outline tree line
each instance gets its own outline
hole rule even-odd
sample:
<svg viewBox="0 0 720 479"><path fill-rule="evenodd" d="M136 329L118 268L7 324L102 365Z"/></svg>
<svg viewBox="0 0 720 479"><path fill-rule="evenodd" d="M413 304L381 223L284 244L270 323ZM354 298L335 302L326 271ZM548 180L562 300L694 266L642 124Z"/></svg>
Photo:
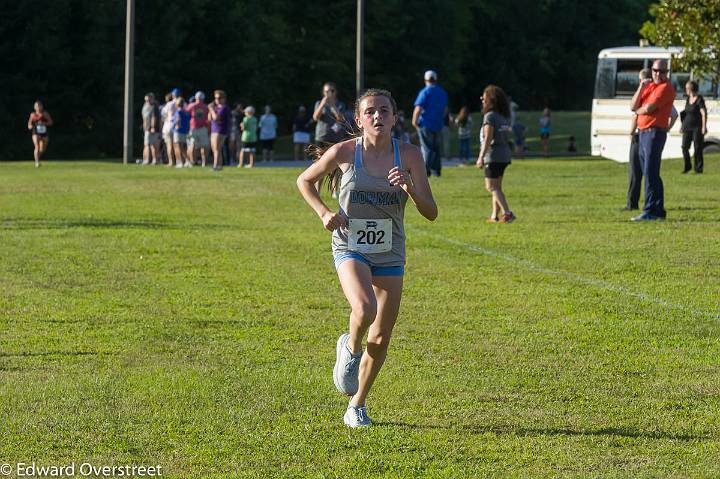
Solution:
<svg viewBox="0 0 720 479"><path fill-rule="evenodd" d="M402 109L410 110L426 69L434 69L450 95L453 111L465 105L477 111L482 88L490 82L502 86L523 109L589 109L592 96L597 52L604 47L637 44L639 27L648 19L649 0L514 0L506 3L493 0L366 0L365 35L365 85L391 89ZM177 86L189 95L199 89L208 93L217 88L227 91L230 101L258 107L270 103L281 120L281 133L289 129L291 118L300 103L310 108L319 97L323 81L336 81L342 100L351 105L354 98L355 36L356 0L298 2L291 0L186 0L181 2L146 0L136 2L135 80L134 105L138 119L144 93L152 91L159 96ZM57 122L51 131L50 157L120 157L122 150L122 126L125 5L124 0L0 0L3 67L0 71L0 114L7 122L0 132L0 159L28 158L30 139L25 125L34 100L42 99Z"/></svg>

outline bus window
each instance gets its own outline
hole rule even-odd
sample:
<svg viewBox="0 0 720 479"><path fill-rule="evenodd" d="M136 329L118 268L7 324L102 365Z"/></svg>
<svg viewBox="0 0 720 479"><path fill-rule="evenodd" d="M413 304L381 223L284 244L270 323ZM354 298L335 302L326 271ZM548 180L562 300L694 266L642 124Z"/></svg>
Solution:
<svg viewBox="0 0 720 479"><path fill-rule="evenodd" d="M670 72L670 80L676 90L677 94L681 97L685 95L685 85L690 79L690 74L685 72Z"/></svg>
<svg viewBox="0 0 720 479"><path fill-rule="evenodd" d="M599 99L610 99L615 97L615 75L616 59L604 58L600 58L598 62L596 77L594 98Z"/></svg>
<svg viewBox="0 0 720 479"><path fill-rule="evenodd" d="M713 82L713 78L711 76L707 76L700 79L695 79L698 83L699 89L698 93L706 98L715 98L717 95L717 84Z"/></svg>
<svg viewBox="0 0 720 479"><path fill-rule="evenodd" d="M640 59L618 59L617 64L616 87L615 92L616 96L633 96L637 89L639 84L638 74L644 67L644 60Z"/></svg>

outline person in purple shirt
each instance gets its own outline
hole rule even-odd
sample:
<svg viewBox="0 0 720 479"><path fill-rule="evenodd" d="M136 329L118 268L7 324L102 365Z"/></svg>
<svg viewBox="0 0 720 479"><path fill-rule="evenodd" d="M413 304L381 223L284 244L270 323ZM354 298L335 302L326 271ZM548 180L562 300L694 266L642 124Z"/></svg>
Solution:
<svg viewBox="0 0 720 479"><path fill-rule="evenodd" d="M213 168L216 171L222 169L222 146L228 134L230 125L230 110L226 103L226 93L222 90L214 90L214 102L209 105L209 118L211 122L211 147L214 159Z"/></svg>
<svg viewBox="0 0 720 479"><path fill-rule="evenodd" d="M445 118L448 114L448 93L437 84L437 73L432 70L427 70L424 75L425 86L419 93L416 100L412 118L412 124L417 129L428 178L433 171L439 178L441 174L441 159L442 133Z"/></svg>

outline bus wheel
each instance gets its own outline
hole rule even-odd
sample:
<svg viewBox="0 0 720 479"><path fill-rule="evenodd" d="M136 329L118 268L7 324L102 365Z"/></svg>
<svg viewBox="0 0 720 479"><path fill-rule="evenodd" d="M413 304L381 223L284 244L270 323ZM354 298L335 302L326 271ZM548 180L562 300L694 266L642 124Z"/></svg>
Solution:
<svg viewBox="0 0 720 479"><path fill-rule="evenodd" d="M703 150L703 153L706 154L720 153L720 144L716 143L705 143Z"/></svg>

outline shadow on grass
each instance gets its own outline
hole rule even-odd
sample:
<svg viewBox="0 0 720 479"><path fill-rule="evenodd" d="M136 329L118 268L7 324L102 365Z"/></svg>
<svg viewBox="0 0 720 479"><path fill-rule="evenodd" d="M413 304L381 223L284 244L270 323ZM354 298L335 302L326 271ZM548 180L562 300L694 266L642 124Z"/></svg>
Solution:
<svg viewBox="0 0 720 479"><path fill-rule="evenodd" d="M78 356L101 355L113 355L118 353L110 352L101 351L103 352L89 351L51 351L47 352L31 352L9 353L0 353L0 358L38 357L59 356Z"/></svg>
<svg viewBox="0 0 720 479"><path fill-rule="evenodd" d="M167 230L198 229L227 229L232 227L231 225L219 224L209 224L177 223L154 221L129 221L119 220L97 219L90 218L77 220L69 219L59 219L55 220L39 219L12 218L0 220L0 230L36 230L59 229L82 228L113 229L163 229Z"/></svg>
<svg viewBox="0 0 720 479"><path fill-rule="evenodd" d="M708 440L713 437L709 434L693 434L658 432L647 432L625 428L601 428L593 430L576 430L568 428L520 428L496 426L464 425L456 425L418 424L399 422L386 421L382 422L375 422L374 425L380 427L404 427L412 429L440 429L477 434L491 433L500 434L512 434L519 437L556 436L569 436L592 437L604 436L609 437L621 437L643 439L666 439L682 441Z"/></svg>

